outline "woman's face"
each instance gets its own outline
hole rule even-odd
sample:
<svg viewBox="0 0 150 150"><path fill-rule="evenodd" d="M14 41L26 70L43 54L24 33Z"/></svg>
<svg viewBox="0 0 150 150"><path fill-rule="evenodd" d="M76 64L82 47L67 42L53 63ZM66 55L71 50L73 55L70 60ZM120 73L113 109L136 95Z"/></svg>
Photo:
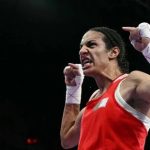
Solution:
<svg viewBox="0 0 150 150"><path fill-rule="evenodd" d="M109 63L109 57L108 55L109 51L107 49L105 44L103 40L104 34L100 33L101 32L91 31L87 31L83 36L80 45L80 52L79 50L80 59L83 69L85 75L89 76L93 76L100 73L104 71L104 70L107 66Z"/></svg>

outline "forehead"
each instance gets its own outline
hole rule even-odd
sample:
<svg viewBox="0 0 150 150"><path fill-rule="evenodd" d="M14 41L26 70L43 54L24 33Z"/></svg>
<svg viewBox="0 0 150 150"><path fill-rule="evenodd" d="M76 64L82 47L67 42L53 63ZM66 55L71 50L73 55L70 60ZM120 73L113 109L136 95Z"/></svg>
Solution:
<svg viewBox="0 0 150 150"><path fill-rule="evenodd" d="M104 34L100 32L92 31L87 31L83 36L81 40L81 43L84 43L88 41L95 40L99 40L97 39L101 40L102 40L102 39L104 36Z"/></svg>

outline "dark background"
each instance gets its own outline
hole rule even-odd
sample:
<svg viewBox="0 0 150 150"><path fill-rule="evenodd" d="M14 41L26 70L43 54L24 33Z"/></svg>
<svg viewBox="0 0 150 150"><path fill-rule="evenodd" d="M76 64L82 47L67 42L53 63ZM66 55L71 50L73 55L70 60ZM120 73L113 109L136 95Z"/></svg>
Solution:
<svg viewBox="0 0 150 150"><path fill-rule="evenodd" d="M133 49L128 40L128 33L123 32L121 29L122 26L136 26L142 22L150 22L150 2L147 0L66 0L0 0L0 75L1 73L0 82L0 150L61 150L59 134L62 114L63 110L65 93L65 89L63 73L63 68L70 62L79 63L79 58L78 53L80 40L84 32L90 28L96 26L106 26L116 29L123 37L126 43L127 52L130 63L130 71L135 70L141 70L150 74L150 66L141 54ZM96 88L95 82L91 79L86 78L83 87L83 99L81 107L83 107L90 95ZM145 149L150 150L150 139L148 139Z"/></svg>

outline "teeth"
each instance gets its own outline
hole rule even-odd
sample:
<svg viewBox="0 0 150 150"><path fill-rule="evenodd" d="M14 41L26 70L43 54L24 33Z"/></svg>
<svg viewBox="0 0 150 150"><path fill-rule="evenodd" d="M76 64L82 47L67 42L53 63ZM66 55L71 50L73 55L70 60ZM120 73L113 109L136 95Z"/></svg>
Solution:
<svg viewBox="0 0 150 150"><path fill-rule="evenodd" d="M82 58L81 63L82 61L82 68L84 69L85 68L92 63L91 59L87 57L83 57L85 58Z"/></svg>
<svg viewBox="0 0 150 150"><path fill-rule="evenodd" d="M84 70L87 66L91 64L91 61L87 61L85 62L84 62L82 66L84 67L82 67Z"/></svg>
<svg viewBox="0 0 150 150"><path fill-rule="evenodd" d="M90 63L91 61L87 59L85 59L84 61L83 59L83 64Z"/></svg>
<svg viewBox="0 0 150 150"><path fill-rule="evenodd" d="M91 62L89 61L84 61L84 64Z"/></svg>

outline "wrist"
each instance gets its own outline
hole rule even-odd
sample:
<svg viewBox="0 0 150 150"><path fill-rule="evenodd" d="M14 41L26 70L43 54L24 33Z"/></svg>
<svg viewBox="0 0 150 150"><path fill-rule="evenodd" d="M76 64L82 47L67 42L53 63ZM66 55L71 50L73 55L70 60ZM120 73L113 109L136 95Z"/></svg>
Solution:
<svg viewBox="0 0 150 150"><path fill-rule="evenodd" d="M140 23L137 28L139 29L139 33L141 37L150 38L150 24L149 24L145 22L141 23Z"/></svg>
<svg viewBox="0 0 150 150"><path fill-rule="evenodd" d="M68 104L80 104L81 103L81 99L82 85L84 77L85 76L76 76L75 79L76 85L74 86L66 86L66 99L65 103Z"/></svg>
<svg viewBox="0 0 150 150"><path fill-rule="evenodd" d="M142 51L142 53L147 61L150 63L150 42Z"/></svg>
<svg viewBox="0 0 150 150"><path fill-rule="evenodd" d="M68 104L80 104L81 102L81 93L82 89L81 91L81 86L78 87L74 86L67 86L66 89L66 99L65 103Z"/></svg>

